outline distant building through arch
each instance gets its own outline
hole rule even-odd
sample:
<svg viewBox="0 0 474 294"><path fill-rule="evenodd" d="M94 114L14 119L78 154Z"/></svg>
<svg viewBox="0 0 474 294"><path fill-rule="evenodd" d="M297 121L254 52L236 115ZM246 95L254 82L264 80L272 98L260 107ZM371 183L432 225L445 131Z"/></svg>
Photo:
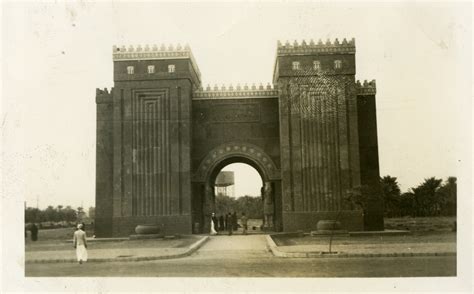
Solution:
<svg viewBox="0 0 474 294"><path fill-rule="evenodd" d="M232 171L220 171L216 179L214 184L216 189L215 191L216 195L221 195L231 197L235 197L235 189L234 172Z"/></svg>

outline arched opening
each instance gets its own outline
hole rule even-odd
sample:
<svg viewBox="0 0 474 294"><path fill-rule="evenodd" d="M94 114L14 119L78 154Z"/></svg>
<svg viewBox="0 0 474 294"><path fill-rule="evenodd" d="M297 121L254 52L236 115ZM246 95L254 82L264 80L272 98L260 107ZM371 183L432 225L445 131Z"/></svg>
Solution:
<svg viewBox="0 0 474 294"><path fill-rule="evenodd" d="M216 230L224 234L228 234L231 227L234 234L242 234L246 222L246 232L250 234L276 230L275 221L276 210L275 183L269 178L267 169L251 158L240 155L233 155L217 160L210 166L206 175L199 185L197 193L201 197L194 197L196 203L195 208L194 225L198 226L193 229L195 233L209 233L211 229L211 219ZM233 177L223 176L221 172L233 172ZM230 177L234 182L231 188Z"/></svg>
<svg viewBox="0 0 474 294"><path fill-rule="evenodd" d="M213 203L215 218L214 222L216 231L220 233L229 233L230 230L229 225L233 226L232 230L234 234L247 234L258 233L262 231L264 217L262 195L263 180L261 176L255 168L245 163L233 163L227 165L220 170L215 179L213 184L214 188L214 194Z"/></svg>

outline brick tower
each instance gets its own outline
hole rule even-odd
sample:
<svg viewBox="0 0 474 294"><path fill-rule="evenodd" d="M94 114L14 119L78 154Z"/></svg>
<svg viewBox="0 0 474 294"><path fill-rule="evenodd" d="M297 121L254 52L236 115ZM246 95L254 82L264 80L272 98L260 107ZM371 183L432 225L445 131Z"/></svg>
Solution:
<svg viewBox="0 0 474 294"><path fill-rule="evenodd" d="M114 74L114 88L109 94L107 90L97 90L97 135L96 236L125 236L130 234L137 224L160 224L164 233L170 232L191 233L191 187L190 176L191 108L192 92L200 86L200 73L189 47L136 47L113 47Z"/></svg>
<svg viewBox="0 0 474 294"><path fill-rule="evenodd" d="M274 83L279 89L281 167L282 179L283 225L285 231L314 228L319 220L334 220L337 216L345 229L352 230L360 230L364 228L364 217L362 211L354 209L345 199L349 190L361 184L361 172L359 127L357 97L360 90L355 81L355 40L344 40L340 43L337 38L334 42L310 42L278 44L274 75ZM364 185L370 176L378 182L378 155L374 154L377 159L376 170L369 175L364 172ZM369 149L365 137L362 144ZM375 120L375 108L373 108L373 116ZM370 125L372 121L363 121Z"/></svg>

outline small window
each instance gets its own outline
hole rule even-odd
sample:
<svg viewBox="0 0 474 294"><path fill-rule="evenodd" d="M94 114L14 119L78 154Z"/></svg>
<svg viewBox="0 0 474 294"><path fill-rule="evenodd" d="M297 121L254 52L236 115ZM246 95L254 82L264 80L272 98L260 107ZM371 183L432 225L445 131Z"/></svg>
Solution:
<svg viewBox="0 0 474 294"><path fill-rule="evenodd" d="M168 72L170 73L174 73L175 71L175 65L174 64L170 64L169 66L168 64Z"/></svg>
<svg viewBox="0 0 474 294"><path fill-rule="evenodd" d="M296 61L292 62L292 69L295 70L299 70L300 68L300 62Z"/></svg>
<svg viewBox="0 0 474 294"><path fill-rule="evenodd" d="M134 66L127 66L127 72L129 75L134 74Z"/></svg>
<svg viewBox="0 0 474 294"><path fill-rule="evenodd" d="M155 73L155 66L153 65L148 65L148 74L151 74Z"/></svg>
<svg viewBox="0 0 474 294"><path fill-rule="evenodd" d="M334 63L334 68L337 69L341 69L342 67L342 61L340 60L335 60Z"/></svg>
<svg viewBox="0 0 474 294"><path fill-rule="evenodd" d="M317 71L318 71L322 68L321 67L320 61L313 61L313 69Z"/></svg>

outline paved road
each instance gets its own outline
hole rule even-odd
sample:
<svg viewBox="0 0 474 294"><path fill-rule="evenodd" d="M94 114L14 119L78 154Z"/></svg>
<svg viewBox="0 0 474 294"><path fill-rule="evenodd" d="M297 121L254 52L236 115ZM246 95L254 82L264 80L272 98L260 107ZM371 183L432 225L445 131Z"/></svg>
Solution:
<svg viewBox="0 0 474 294"><path fill-rule="evenodd" d="M26 276L131 276L182 277L322 277L389 277L452 276L456 275L456 260L455 256L441 257L354 258L314 258L310 259L288 258L277 258L267 251L264 235L253 235L249 236L219 236L213 237L197 252L191 256L181 259L140 262L87 263L82 265L65 263L51 264L26 264Z"/></svg>

